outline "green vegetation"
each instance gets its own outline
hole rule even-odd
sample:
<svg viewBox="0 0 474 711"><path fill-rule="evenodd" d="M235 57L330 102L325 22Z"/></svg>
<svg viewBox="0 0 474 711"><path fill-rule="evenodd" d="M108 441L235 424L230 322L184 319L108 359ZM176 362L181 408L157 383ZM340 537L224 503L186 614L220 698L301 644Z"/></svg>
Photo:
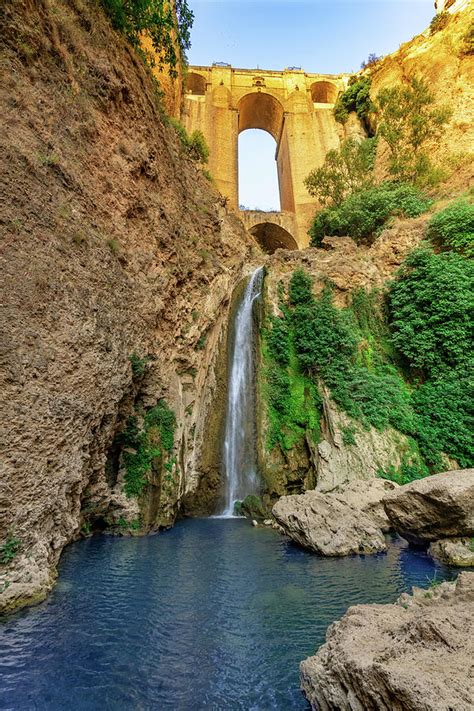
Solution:
<svg viewBox="0 0 474 711"><path fill-rule="evenodd" d="M414 462L402 462L401 466L398 469L393 466L389 466L387 470L380 470L377 475L382 478L387 479L401 485L409 483L412 481L426 477L431 473L429 469L422 461Z"/></svg>
<svg viewBox="0 0 474 711"><path fill-rule="evenodd" d="M375 108L370 98L371 78L366 76L360 77L353 76L349 81L348 87L338 98L334 110L334 115L337 121L343 124L347 121L350 112L355 111L361 121L366 122L369 113L374 111Z"/></svg>
<svg viewBox="0 0 474 711"><path fill-rule="evenodd" d="M107 239L107 244L112 254L117 255L119 252L119 242L115 239Z"/></svg>
<svg viewBox="0 0 474 711"><path fill-rule="evenodd" d="M206 163L209 157L209 150L202 132L198 130L193 131L193 133L189 135L180 121L171 117L169 121L175 130L185 151L189 154L192 159L204 163Z"/></svg>
<svg viewBox="0 0 474 711"><path fill-rule="evenodd" d="M207 333L202 333L195 345L196 350L203 350L205 346L207 338Z"/></svg>
<svg viewBox="0 0 474 711"><path fill-rule="evenodd" d="M175 416L164 400L160 400L157 405L146 412L143 418L143 426L139 427L136 416L129 417L123 436L123 459L126 470L123 490L128 497L139 497L142 493L148 479L148 475L152 468L166 467L174 446L174 434L176 423Z"/></svg>
<svg viewBox="0 0 474 711"><path fill-rule="evenodd" d="M453 250L470 257L474 257L474 205L463 198L452 203L447 207L433 216L428 225L427 232L427 236L435 246L443 250Z"/></svg>
<svg viewBox="0 0 474 711"><path fill-rule="evenodd" d="M294 339L295 330L291 311L283 301L280 305L281 316L268 316L262 330L262 351L265 381L264 391L269 407L269 427L268 446L271 450L278 444L284 453L288 451L307 435L318 442L319 436L319 424L321 401L316 385L303 373L297 358Z"/></svg>
<svg viewBox="0 0 474 711"><path fill-rule="evenodd" d="M246 496L244 500L236 502L234 508L234 515L243 516L253 519L264 519L269 513L266 509L262 500L259 496L252 494Z"/></svg>
<svg viewBox="0 0 474 711"><path fill-rule="evenodd" d="M375 186L350 194L340 205L329 207L317 213L309 231L312 246L320 246L323 238L327 236L340 236L349 235L358 243L365 242L369 243L373 242L385 225L390 217L396 216L411 217L417 217L430 207L431 201L421 190L410 184L387 181Z"/></svg>
<svg viewBox="0 0 474 711"><path fill-rule="evenodd" d="M430 36L441 30L445 28L449 21L450 17L450 13L446 11L442 11L434 16L431 21L429 26Z"/></svg>
<svg viewBox="0 0 474 711"><path fill-rule="evenodd" d="M144 374L145 370L146 370L146 366L150 359L150 356L146 356L141 359L134 351L129 357L133 375L135 377L139 377Z"/></svg>
<svg viewBox="0 0 474 711"><path fill-rule="evenodd" d="M123 33L134 47L138 49L152 67L157 61L161 66L168 65L171 76L177 77L176 67L180 61L186 62L186 51L190 46L190 31L193 21L193 13L189 8L186 0L178 0L174 3L163 0L102 0L102 4L111 19L113 27ZM149 54L145 55L140 46L140 41L144 33L150 37L157 59ZM176 19L173 10L173 5L176 5Z"/></svg>
<svg viewBox="0 0 474 711"><path fill-rule="evenodd" d="M441 467L440 453L444 452L457 460L462 467L474 466L473 357L474 278L474 262L454 252L435 254L428 248L416 250L407 258L389 291L389 312L393 343L405 360L409 371L416 385L411 399L417 417L415 434L424 457L429 464L435 467Z"/></svg>
<svg viewBox="0 0 474 711"><path fill-rule="evenodd" d="M385 141L389 150L389 170L395 179L420 184L431 184L439 177L429 157L427 145L440 137L452 112L447 106L433 107L434 98L424 80L413 77L407 85L402 84L381 90L377 97L378 133Z"/></svg>
<svg viewBox="0 0 474 711"><path fill-rule="evenodd" d="M425 82L415 77L408 82L379 92L375 106L370 101L370 77L362 77L351 82L347 90L339 98L334 110L337 120L344 122L350 111L356 111L359 118L366 119L369 112L376 112L378 124L377 137L359 142L355 139L346 140L339 150L330 151L323 166L314 170L306 177L305 184L309 193L317 198L323 207L316 215L309 231L312 246L320 247L325 236L350 236L358 242L373 242L392 216L417 217L432 204L419 187L435 184L442 176L442 172L433 165L428 154L428 146L441 135L452 112L446 107L433 107L434 99ZM388 148L388 168L393 179L375 185L373 172L378 138L383 138Z"/></svg>
<svg viewBox="0 0 474 711"><path fill-rule="evenodd" d="M343 444L346 446L356 445L355 435L355 431L353 427L349 426L345 426L341 428Z"/></svg>
<svg viewBox="0 0 474 711"><path fill-rule="evenodd" d="M15 537L10 530L5 541L0 547L0 564L7 565L11 563L16 557L19 551L21 544L21 540Z"/></svg>
<svg viewBox="0 0 474 711"><path fill-rule="evenodd" d="M332 149L327 154L323 166L312 171L303 181L310 195L317 197L321 205L340 205L349 194L370 187L373 183L373 171L376 154L377 139L367 139L362 141L352 138L344 140L339 150Z"/></svg>
<svg viewBox="0 0 474 711"><path fill-rule="evenodd" d="M283 451L288 450L309 431L318 437L321 406L319 387L324 384L339 407L364 428L372 426L380 431L391 426L408 437L409 448L399 469L391 468L380 474L401 484L443 468L443 453L458 461L462 467L474 466L474 424L472 374L472 327L474 312L474 263L453 252L440 254L424 249L415 251L407 259L390 287L386 311L380 294L359 289L353 292L350 306L339 310L334 304L331 284L326 284L318 296L313 295L311 278L302 270L295 271L291 278L286 299L281 295L281 316L269 318L264 333L264 359L270 428L269 447L279 444ZM354 427L343 428L343 442L347 445L355 444Z"/></svg>

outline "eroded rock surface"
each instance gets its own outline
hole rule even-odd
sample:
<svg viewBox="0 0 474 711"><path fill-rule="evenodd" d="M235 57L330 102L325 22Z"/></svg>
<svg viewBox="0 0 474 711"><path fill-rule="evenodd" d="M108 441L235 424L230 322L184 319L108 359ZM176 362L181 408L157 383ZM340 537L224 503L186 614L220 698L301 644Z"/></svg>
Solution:
<svg viewBox="0 0 474 711"><path fill-rule="evenodd" d="M408 541L416 545L423 545L439 539L466 536L471 538L474 534L474 468L445 472L414 481L401 487L387 496L384 500L385 510L395 530Z"/></svg>
<svg viewBox="0 0 474 711"><path fill-rule="evenodd" d="M446 582L429 590L413 588L413 595L403 594L394 605L360 605L349 608L348 612L328 629L325 643L315 655L303 661L300 667L302 688L313 709L325 711L470 711L474 706L474 638L473 634L474 573L462 572L455 583Z"/></svg>
<svg viewBox="0 0 474 711"><path fill-rule="evenodd" d="M387 492L392 490L392 483L381 480L353 482L346 490L341 490L326 494L313 490L300 495L282 497L273 507L273 515L286 534L299 544L320 554L330 556L341 556L360 553L369 554L387 550L382 530L388 527L387 520L382 511L381 499Z"/></svg>
<svg viewBox="0 0 474 711"><path fill-rule="evenodd" d="M459 567L474 567L474 538L453 538L436 541L430 544L429 549L429 554L446 564Z"/></svg>
<svg viewBox="0 0 474 711"><path fill-rule="evenodd" d="M20 1L2 7L0 87L0 205L2 309L0 333L1 430L0 546L11 545L9 561L0 567L0 605L9 610L45 595L51 587L61 550L86 528L112 520L137 522L147 531L172 524L185 499L203 511L217 488L215 457L208 453L217 437L208 435L221 382L216 366L226 330L232 291L259 252L242 226L182 147L172 127L163 122L159 99L142 62L112 27L98 4L65 0L37 3ZM124 431L129 418L153 408L161 398L175 414L177 423L169 471L158 464L140 502L125 498L116 435ZM209 490L197 506L196 497L204 480Z"/></svg>

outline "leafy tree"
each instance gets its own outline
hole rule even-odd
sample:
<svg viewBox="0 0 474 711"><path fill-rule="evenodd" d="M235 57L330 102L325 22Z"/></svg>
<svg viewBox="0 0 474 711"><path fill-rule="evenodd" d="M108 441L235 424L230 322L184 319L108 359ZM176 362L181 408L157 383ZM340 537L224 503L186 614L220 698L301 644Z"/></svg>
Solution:
<svg viewBox="0 0 474 711"><path fill-rule="evenodd" d="M173 4L167 0L102 0L102 4L110 17L114 28L122 32L135 47L139 48L142 34L146 33L150 38L158 58L158 63L162 66L167 65L170 69L170 75L177 76L176 67L180 60L185 61L186 53L190 46L190 30L192 26L194 17L192 12L189 8L186 0L176 0L175 4L176 18L174 14ZM152 57L146 57L153 66L156 60Z"/></svg>
<svg viewBox="0 0 474 711"><path fill-rule="evenodd" d="M370 98L370 93L371 81L370 77L359 77L353 76L349 81L348 87L338 98L334 110L335 120L343 124L346 123L350 112L355 111L361 121L366 122L369 113L375 108Z"/></svg>
<svg viewBox="0 0 474 711"><path fill-rule="evenodd" d="M361 65L361 69L363 69L372 67L378 63L382 57L378 56L374 53L370 53L372 54L369 54L368 59L362 62Z"/></svg>
<svg viewBox="0 0 474 711"><path fill-rule="evenodd" d="M420 190L412 185L387 181L376 186L349 195L340 205L329 207L317 213L309 231L312 246L321 246L322 240L325 236L343 236L348 235L354 239L357 243L373 241L391 216L398 216L415 217L421 214L430 206L431 202Z"/></svg>
<svg viewBox="0 0 474 711"><path fill-rule="evenodd" d="M444 127L452 112L447 106L433 107L434 99L425 80L414 77L410 80L409 84L386 88L380 91L377 97L377 108L379 116L378 134L386 141L390 152L389 171L397 179L415 183L428 182L433 175L433 167L427 151L427 143L440 137Z"/></svg>
<svg viewBox="0 0 474 711"><path fill-rule="evenodd" d="M185 128L181 122L173 117L169 117L169 122L175 130L180 140L183 147L194 160L206 163L209 157L209 150L204 136L200 130L195 130L192 134L188 134Z"/></svg>
<svg viewBox="0 0 474 711"><path fill-rule="evenodd" d="M344 141L339 150L333 149L328 152L322 167L314 169L305 179L304 183L309 193L317 198L322 205L339 205L348 194L369 186L373 184L373 170L375 161L377 140L373 138L360 141L350 137Z"/></svg>
<svg viewBox="0 0 474 711"><path fill-rule="evenodd" d="M427 237L438 247L445 250L453 250L470 257L474 257L474 205L466 200L460 199L450 204L443 210L435 214L431 219L428 225L427 232Z"/></svg>
<svg viewBox="0 0 474 711"><path fill-rule="evenodd" d="M432 19L429 26L430 36L441 30L445 28L449 21L450 17L450 13L446 11L442 11L444 12L437 13Z"/></svg>

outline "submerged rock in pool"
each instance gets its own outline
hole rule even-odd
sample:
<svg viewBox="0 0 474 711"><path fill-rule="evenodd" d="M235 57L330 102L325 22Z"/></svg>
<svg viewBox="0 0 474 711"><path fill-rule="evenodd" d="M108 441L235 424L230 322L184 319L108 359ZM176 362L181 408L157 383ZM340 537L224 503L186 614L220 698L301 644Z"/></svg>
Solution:
<svg viewBox="0 0 474 711"><path fill-rule="evenodd" d="M378 480L353 482L347 494L342 490L327 494L316 491L307 491L305 494L281 497L272 509L275 518L286 534L298 543L320 554L328 556L341 556L360 553L369 554L386 551L386 543L381 529L386 526L386 520L382 515L380 501L387 492L386 482Z"/></svg>
<svg viewBox="0 0 474 711"><path fill-rule="evenodd" d="M301 663L300 670L302 688L313 709L324 711L377 711L384 708L393 711L464 711L474 708L473 662L474 658L474 638L472 631L474 596L474 573L462 572L455 583L443 583L429 590L413 588L413 596L404 593L394 605L359 605L349 608L348 612L328 629L325 643L314 656Z"/></svg>

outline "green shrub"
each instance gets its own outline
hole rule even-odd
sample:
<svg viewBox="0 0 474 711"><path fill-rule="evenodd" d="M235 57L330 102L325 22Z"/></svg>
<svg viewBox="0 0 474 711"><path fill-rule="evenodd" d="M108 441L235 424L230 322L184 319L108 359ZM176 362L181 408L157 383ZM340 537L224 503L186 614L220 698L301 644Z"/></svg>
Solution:
<svg viewBox="0 0 474 711"><path fill-rule="evenodd" d="M0 547L0 564L7 565L11 563L16 557L19 551L21 544L21 539L15 538L13 534L9 532L5 541Z"/></svg>
<svg viewBox="0 0 474 711"><path fill-rule="evenodd" d="M462 468L474 467L474 375L472 367L467 371L444 371L434 378L428 380L413 391L412 400L417 417L414 434L420 445L420 450L428 464L439 470L445 468L441 454L443 452L457 461Z"/></svg>
<svg viewBox="0 0 474 711"><path fill-rule="evenodd" d="M464 467L474 466L474 446L473 379L474 369L473 346L474 292L474 263L453 252L434 254L430 249L417 249L406 259L390 288L389 307L393 343L406 360L408 367L419 380L411 395L415 416L413 433L419 444L422 455L429 464L438 470L443 467L442 452L457 460Z"/></svg>
<svg viewBox="0 0 474 711"><path fill-rule="evenodd" d="M395 346L408 362L410 368L422 370L425 375L447 372L451 369L466 369L472 361L472 325L474 321L474 263L453 252L434 254L431 250L420 248L411 253L405 261L390 288L389 303L391 320L392 340Z"/></svg>
<svg viewBox="0 0 474 711"><path fill-rule="evenodd" d="M144 374L146 367L147 363L150 359L149 355L141 359L135 352L129 356L129 360L131 365L132 371L134 377L139 377Z"/></svg>
<svg viewBox="0 0 474 711"><path fill-rule="evenodd" d="M195 160L204 163L206 163L209 157L209 151L204 136L201 131L195 130L190 136L181 122L171 116L169 121L175 130L183 147L190 156Z"/></svg>
<svg viewBox="0 0 474 711"><path fill-rule="evenodd" d="M284 453L308 435L317 441L319 436L319 423L321 407L321 400L316 386L301 370L295 352L292 324L287 305L281 303L282 316L267 316L262 333L262 355L264 379L264 394L268 403L269 426L268 445L271 450L278 445ZM305 291L306 275L300 271L301 282L293 285L293 299L299 299Z"/></svg>
<svg viewBox="0 0 474 711"><path fill-rule="evenodd" d="M321 246L322 240L325 236L350 236L358 243L365 242L372 243L391 216L417 217L428 209L431 204L431 200L417 188L409 184L388 181L381 184L353 194L346 198L341 205L327 208L317 214L309 231L312 246Z"/></svg>
<svg viewBox="0 0 474 711"><path fill-rule="evenodd" d="M437 175L430 160L427 145L440 138L452 112L447 106L434 107L434 97L424 80L413 77L408 83L382 89L377 96L378 134L386 141L389 151L389 171L398 180L421 184L430 184Z"/></svg>
<svg viewBox="0 0 474 711"><path fill-rule="evenodd" d="M363 188L367 187L373 183L373 171L375 160L377 143L375 139L358 140L350 137L344 141L339 150L333 149L327 153L323 166L314 170L305 178L304 183L309 193L317 198L322 205L339 205L347 195Z"/></svg>
<svg viewBox="0 0 474 711"><path fill-rule="evenodd" d="M427 232L427 236L433 244L442 249L447 249L456 251L469 257L474 257L474 204L470 203L466 200L461 199L452 203L443 210L435 214L431 219L428 225Z"/></svg>
<svg viewBox="0 0 474 711"><path fill-rule="evenodd" d="M174 444L174 433L176 424L175 416L164 400L160 400L157 405L146 412L143 419L143 425L139 429L136 416L130 417L123 435L123 442L124 446L123 457L125 468L124 484L123 489L127 497L139 497L147 483L149 473L154 465L166 467L166 460L172 452Z"/></svg>
<svg viewBox="0 0 474 711"><path fill-rule="evenodd" d="M175 69L180 60L184 62L186 57L185 52L190 48L190 31L193 21L193 14L187 4L187 0L178 0L174 3L163 0L102 0L102 4L111 19L113 27L123 33L135 48L140 48L140 41L143 34L147 34L151 39L153 47L157 53L159 65L168 65L171 75L176 77L177 73ZM152 65L156 62L154 57L148 56L147 59ZM176 20L173 11L173 4L176 10Z"/></svg>
<svg viewBox="0 0 474 711"><path fill-rule="evenodd" d="M341 428L342 434L342 440L344 445L347 446L356 445L355 432L353 428L349 426L345 426Z"/></svg>
<svg viewBox="0 0 474 711"><path fill-rule="evenodd" d="M442 11L434 16L431 21L429 26L430 36L441 30L445 28L449 21L450 17L450 13L446 11Z"/></svg>
<svg viewBox="0 0 474 711"><path fill-rule="evenodd" d="M343 124L347 121L350 112L355 111L361 121L366 121L370 112L374 111L374 106L370 98L371 81L370 77L362 77L358 78L354 76L350 78L348 88L338 97L334 110L334 115L337 121Z"/></svg>
<svg viewBox="0 0 474 711"><path fill-rule="evenodd" d="M379 477L393 481L399 485L403 485L415 480L424 478L430 474L430 471L427 466L421 462L403 462L398 469L392 465L385 470L381 470L377 473Z"/></svg>

